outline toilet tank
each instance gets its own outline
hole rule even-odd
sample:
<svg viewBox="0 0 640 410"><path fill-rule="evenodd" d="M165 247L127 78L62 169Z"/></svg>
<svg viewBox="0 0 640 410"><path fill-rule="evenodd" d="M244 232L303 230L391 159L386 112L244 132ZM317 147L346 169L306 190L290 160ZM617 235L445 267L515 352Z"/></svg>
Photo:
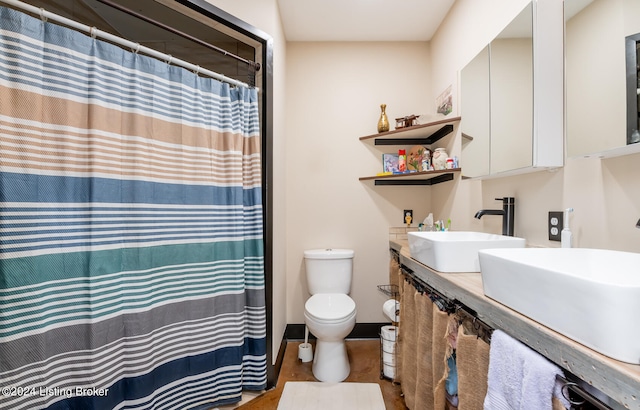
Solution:
<svg viewBox="0 0 640 410"><path fill-rule="evenodd" d="M322 293L339 293L350 294L353 269L353 263L354 251L346 249L317 249L304 251L305 265L308 290L311 295Z"/></svg>

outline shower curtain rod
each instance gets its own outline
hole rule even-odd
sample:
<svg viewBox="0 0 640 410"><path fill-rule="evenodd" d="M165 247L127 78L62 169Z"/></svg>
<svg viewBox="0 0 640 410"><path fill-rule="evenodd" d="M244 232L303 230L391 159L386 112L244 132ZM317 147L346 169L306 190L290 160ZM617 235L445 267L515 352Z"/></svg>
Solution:
<svg viewBox="0 0 640 410"><path fill-rule="evenodd" d="M80 31L87 32L93 37L98 37L119 45L128 48L137 53L143 53L168 63L178 65L193 71L197 74L202 74L227 83L237 86L251 88L248 84L214 72L188 62L174 57L168 54L162 53L150 48L128 40L118 37L106 32L75 21L28 4L18 0L0 0L0 2L4 3L40 16L44 20L49 19L68 26Z"/></svg>
<svg viewBox="0 0 640 410"><path fill-rule="evenodd" d="M200 39L183 32L165 24L134 11L110 0L96 0L99 2L116 9L151 24L156 26L194 42L204 47L225 55L226 56L234 59L247 65L256 72L260 70L261 67L259 63L246 59L214 45L208 43Z"/></svg>

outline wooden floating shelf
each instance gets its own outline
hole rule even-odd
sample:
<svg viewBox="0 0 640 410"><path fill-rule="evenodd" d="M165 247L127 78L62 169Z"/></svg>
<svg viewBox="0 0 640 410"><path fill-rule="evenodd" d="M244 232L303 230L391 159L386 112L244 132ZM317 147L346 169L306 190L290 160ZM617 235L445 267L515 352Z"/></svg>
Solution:
<svg viewBox="0 0 640 410"><path fill-rule="evenodd" d="M466 134L463 132L461 132L461 134L462 138L469 141L473 141L474 137L470 136L471 135Z"/></svg>
<svg viewBox="0 0 640 410"><path fill-rule="evenodd" d="M452 117L450 118L434 121L426 124L416 125L381 133L360 137L360 141L377 146L402 145L430 145L452 133L461 120L461 117ZM392 185L407 186L433 185L444 182L453 180L455 174L461 172L461 168L443 170L415 172L400 174L368 176L369 177L361 177L360 181L368 182L373 181L376 186Z"/></svg>
<svg viewBox="0 0 640 410"><path fill-rule="evenodd" d="M454 126L459 123L461 117L453 117L446 119L440 120L424 124L408 127L386 132L360 137L360 141L376 145L430 145L454 131Z"/></svg>
<svg viewBox="0 0 640 410"><path fill-rule="evenodd" d="M361 181L374 181L374 184L378 186L389 185L408 186L425 185L433 185L444 182L453 180L455 173L461 172L461 168L431 171L415 172L403 174L398 174L362 177L358 179Z"/></svg>

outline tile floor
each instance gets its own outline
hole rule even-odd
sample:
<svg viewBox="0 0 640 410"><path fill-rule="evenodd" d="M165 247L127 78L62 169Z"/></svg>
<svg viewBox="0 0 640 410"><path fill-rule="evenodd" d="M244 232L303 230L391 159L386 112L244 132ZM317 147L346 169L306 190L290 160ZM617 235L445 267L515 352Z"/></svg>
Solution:
<svg viewBox="0 0 640 410"><path fill-rule="evenodd" d="M378 383L381 388L386 408L390 410L407 410L401 395L401 389L399 385L393 383L389 380L380 378L380 341L376 339L366 340L348 340L346 344L351 366L351 372L346 382ZM254 398L250 393L244 398L239 407L234 407L240 410L272 410L276 409L286 381L315 381L311 369L312 363L303 363L298 360L298 346L301 342L289 342L286 348L283 363L276 387L271 390L258 395ZM231 409L235 406L222 406L221 410Z"/></svg>

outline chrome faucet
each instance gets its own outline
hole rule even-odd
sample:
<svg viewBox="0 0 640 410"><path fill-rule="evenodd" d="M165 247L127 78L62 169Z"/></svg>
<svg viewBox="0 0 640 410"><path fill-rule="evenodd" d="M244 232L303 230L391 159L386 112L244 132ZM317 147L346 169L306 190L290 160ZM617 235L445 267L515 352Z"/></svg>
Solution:
<svg viewBox="0 0 640 410"><path fill-rule="evenodd" d="M498 215L502 216L502 235L514 236L514 223L515 219L514 215L515 207L515 197L504 197L502 198L496 198L496 200L503 202L503 210L486 210L484 209L479 211L475 214L475 218L479 219L485 215Z"/></svg>

